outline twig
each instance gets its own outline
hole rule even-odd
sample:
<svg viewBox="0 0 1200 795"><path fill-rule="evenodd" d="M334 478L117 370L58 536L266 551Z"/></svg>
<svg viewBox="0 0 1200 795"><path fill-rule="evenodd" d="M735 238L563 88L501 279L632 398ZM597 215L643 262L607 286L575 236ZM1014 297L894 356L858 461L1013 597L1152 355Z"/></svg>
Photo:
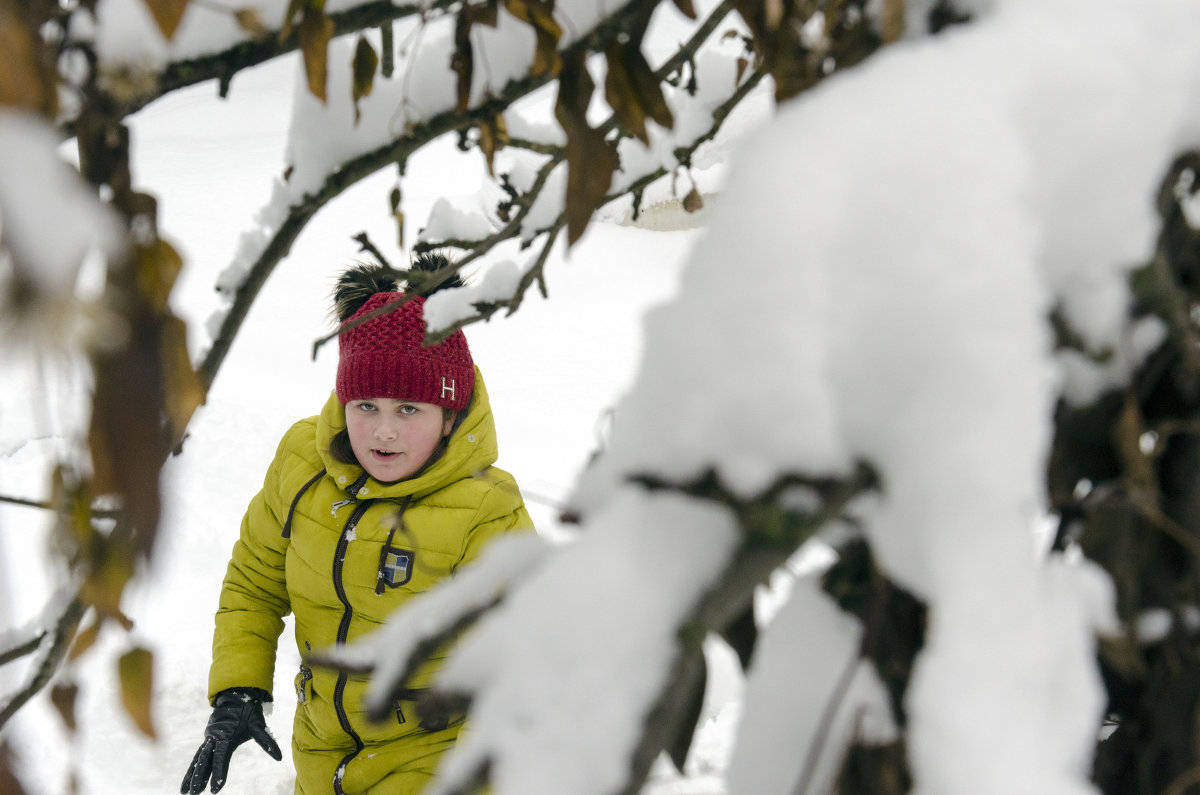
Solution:
<svg viewBox="0 0 1200 795"><path fill-rule="evenodd" d="M298 50L299 42L297 31L293 30L285 37L273 32L259 38L246 40L224 50L212 54L167 64L158 76L153 93L138 95L118 105L117 118L128 116L174 91L211 80L217 80L226 87L237 73ZM398 5L388 0L376 0L328 15L334 26L334 37L373 27L377 27L409 17L452 8L459 0L436 0ZM74 135L74 119L59 124L61 132L70 137Z"/></svg>
<svg viewBox="0 0 1200 795"><path fill-rule="evenodd" d="M360 251L365 251L373 255L379 263L390 270L395 270L388 260L370 240L367 232L363 231L351 238L361 245Z"/></svg>
<svg viewBox="0 0 1200 795"><path fill-rule="evenodd" d="M792 795L806 795L814 777L822 753L832 731L837 715L848 696L850 687L858 670L861 658L859 650L855 648L824 708L813 739L807 750L799 779L792 791Z"/></svg>
<svg viewBox="0 0 1200 795"><path fill-rule="evenodd" d="M7 495L0 495L0 503L10 504L50 511L59 511L60 508L47 501L42 501ZM112 509L100 509L94 508L89 511L90 517L94 519L115 519L121 516L121 511Z"/></svg>
<svg viewBox="0 0 1200 795"><path fill-rule="evenodd" d="M56 622L50 645L30 681L25 687L13 694L10 700L0 708L0 729L35 695L50 681L66 653L74 636L85 607L80 596L76 595L68 604Z"/></svg>
<svg viewBox="0 0 1200 795"><path fill-rule="evenodd" d="M713 126L687 146L676 149L674 154L680 163L686 163L701 145L715 137L729 114L758 84L767 75L761 69L750 74L730 97L713 111ZM441 339L454 331L476 322L490 318L498 308L508 306L510 315L520 306L523 296L535 276L544 289L544 267L549 251L547 245L535 264L521 281L508 301L495 304L469 317L460 320L431 336L431 340ZM520 222L528 213L533 203L522 202L522 211L516 219L489 237L478 241L451 240L428 244L428 247L448 245L472 252L459 263L460 267L482 256L497 245L514 237L520 229ZM665 167L661 168L644 175L626 187L607 196L601 206L642 189L670 172ZM566 157L563 150L553 150L554 154L543 167L537 182L525 196L536 197L546 176ZM551 243L565 224L565 211L545 231L551 232ZM611 117L600 128L611 127L616 124Z"/></svg>
<svg viewBox="0 0 1200 795"><path fill-rule="evenodd" d="M406 159L411 153L445 133L466 128L495 116L499 111L554 79L553 75L546 73L511 80L498 95L473 108L445 111L411 128L402 137L340 165L337 171L329 175L319 190L291 208L288 216L256 261L252 264L238 289L211 347L198 368L198 372L206 388L211 385L258 293L274 269L288 253L300 233L319 209L353 185L383 168ZM564 49L564 53L596 50L603 42L625 30L642 6L639 0L630 0L596 25L590 33Z"/></svg>
<svg viewBox="0 0 1200 795"><path fill-rule="evenodd" d="M0 652L0 667L15 660L31 654L36 651L47 634L44 629L24 643L6 651Z"/></svg>

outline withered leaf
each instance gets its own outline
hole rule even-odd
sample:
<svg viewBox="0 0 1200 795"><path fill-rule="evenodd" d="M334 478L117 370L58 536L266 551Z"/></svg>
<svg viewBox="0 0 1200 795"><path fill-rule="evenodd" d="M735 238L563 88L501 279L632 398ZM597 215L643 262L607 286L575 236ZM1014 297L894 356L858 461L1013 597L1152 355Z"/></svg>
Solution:
<svg viewBox="0 0 1200 795"><path fill-rule="evenodd" d="M693 4L692 0L674 0L675 6L688 18L693 20L697 18L697 14Z"/></svg>
<svg viewBox="0 0 1200 795"><path fill-rule="evenodd" d="M648 146L649 140L645 125L645 111L635 94L632 81L624 60L624 47L614 41L609 44L606 49L607 70L605 80L605 99L613 111L617 122L626 130Z"/></svg>
<svg viewBox="0 0 1200 795"><path fill-rule="evenodd" d="M94 380L91 423L88 438L93 466L93 484L97 494L113 494L120 498L125 516L134 528L140 552L148 552L152 546L160 511L158 476L168 448L163 426L165 410L161 319L142 309L135 308L122 318L128 328L127 342L116 350L97 350L92 357Z"/></svg>
<svg viewBox="0 0 1200 795"><path fill-rule="evenodd" d="M404 214L401 208L402 193L398 185L392 189L389 195L389 203L392 216L395 221L397 229L397 243L400 249L404 249Z"/></svg>
<svg viewBox="0 0 1200 795"><path fill-rule="evenodd" d="M68 660L76 660L90 649L94 644L98 637L104 622L102 614L97 614L89 625L77 633L68 654Z"/></svg>
<svg viewBox="0 0 1200 795"><path fill-rule="evenodd" d="M39 45L35 31L29 27L14 0L0 0L0 105L9 105L21 107L44 113L49 116L53 115L55 94L48 71L39 55Z"/></svg>
<svg viewBox="0 0 1200 795"><path fill-rule="evenodd" d="M375 50L365 36L360 36L357 42L352 64L353 76L352 95L355 111L356 123L360 117L358 102L372 92L374 78L379 62L379 58Z"/></svg>
<svg viewBox="0 0 1200 795"><path fill-rule="evenodd" d="M168 41L172 39L186 10L189 0L143 0L163 35Z"/></svg>
<svg viewBox="0 0 1200 795"><path fill-rule="evenodd" d="M618 157L601 132L588 125L586 112L595 87L587 71L583 53L578 53L563 61L555 113L567 137L565 149L568 172L565 214L567 223L568 245L572 245L584 232L595 210L602 204L611 184L613 174L619 165Z"/></svg>
<svg viewBox="0 0 1200 795"><path fill-rule="evenodd" d="M455 48L451 60L451 68L456 74L456 106L458 110L465 110L469 105L471 85L474 68L473 47L470 37L470 31L473 20L465 10L460 12L456 20L455 35Z"/></svg>
<svg viewBox="0 0 1200 795"><path fill-rule="evenodd" d="M263 22L260 14L258 10L253 8L241 8L234 11L234 18L239 28L253 38L258 39L264 38L269 34L269 30Z"/></svg>
<svg viewBox="0 0 1200 795"><path fill-rule="evenodd" d="M885 43L897 41L903 36L905 27L905 5L904 0L883 0L883 7L881 12L879 25L881 37Z"/></svg>
<svg viewBox="0 0 1200 795"><path fill-rule="evenodd" d="M608 69L605 84L605 97L621 124L644 143L649 143L644 121L648 117L663 127L669 129L673 126L673 118L662 91L661 83L656 79L641 51L640 40L632 40L624 44L612 42L606 50Z"/></svg>
<svg viewBox="0 0 1200 795"><path fill-rule="evenodd" d="M170 424L169 433L171 438L177 440L183 433L196 409L206 401L206 390L203 380L191 363L187 347L187 324L179 317L169 316L163 320L163 347L166 413Z"/></svg>
<svg viewBox="0 0 1200 795"><path fill-rule="evenodd" d="M296 17L302 13L307 7L311 0L289 0L287 8L285 12L282 26L278 35L281 40L289 36L295 29L295 23Z"/></svg>
<svg viewBox="0 0 1200 795"><path fill-rule="evenodd" d="M73 733L77 730L77 723L75 709L79 688L75 683L69 681L56 684L50 689L50 700L66 726L68 732Z"/></svg>
<svg viewBox="0 0 1200 795"><path fill-rule="evenodd" d="M334 32L334 21L322 10L309 6L305 6L297 33L303 57L308 86L311 93L323 102L326 102L327 66L328 44Z"/></svg>
<svg viewBox="0 0 1200 795"><path fill-rule="evenodd" d="M133 625L130 620L120 609L120 603L124 588L133 576L133 551L124 544L105 543L96 545L92 551L91 570L81 587L80 595L84 602L94 607L100 616L112 619L127 629Z"/></svg>
<svg viewBox="0 0 1200 795"><path fill-rule="evenodd" d="M485 157L489 175L495 177L494 164L494 158L495 152L504 147L508 143L507 126L502 114L496 114L478 125L479 133L479 146Z"/></svg>
<svg viewBox="0 0 1200 795"><path fill-rule="evenodd" d="M0 740L0 791L9 795L26 795L26 791L18 780L14 771L8 747L4 742Z"/></svg>
<svg viewBox="0 0 1200 795"><path fill-rule="evenodd" d="M684 210L689 213L694 213L703 208L703 200L697 188L694 185L682 201L682 205Z"/></svg>
<svg viewBox="0 0 1200 795"><path fill-rule="evenodd" d="M182 268L182 258L170 244L158 237L148 243L136 247L137 272L137 285L140 295L156 313L166 312L170 293Z"/></svg>
<svg viewBox="0 0 1200 795"><path fill-rule="evenodd" d="M505 9L514 17L527 23L534 29L536 40L534 60L531 70L532 75L557 74L562 65L561 55L558 50L558 44L562 35L562 28L554 18L553 12L554 0L504 0Z"/></svg>
<svg viewBox="0 0 1200 795"><path fill-rule="evenodd" d="M147 649L136 647L121 656L118 661L118 671L121 687L122 703L125 710L139 730L151 738L156 738L151 712L151 704L153 688L153 654Z"/></svg>

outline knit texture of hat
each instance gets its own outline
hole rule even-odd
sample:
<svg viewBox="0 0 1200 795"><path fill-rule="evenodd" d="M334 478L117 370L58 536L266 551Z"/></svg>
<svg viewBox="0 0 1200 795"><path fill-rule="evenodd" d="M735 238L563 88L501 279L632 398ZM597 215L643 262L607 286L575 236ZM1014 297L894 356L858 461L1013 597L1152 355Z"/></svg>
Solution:
<svg viewBox="0 0 1200 795"><path fill-rule="evenodd" d="M343 405L352 400L387 398L432 404L458 411L465 410L470 400L474 385L474 366L464 333L457 331L439 343L424 346L425 326L423 312L425 298L418 296L407 301L401 306L346 331L339 338L339 359L335 392ZM346 323L351 323L385 305L405 298L401 293L382 292L372 295Z"/></svg>

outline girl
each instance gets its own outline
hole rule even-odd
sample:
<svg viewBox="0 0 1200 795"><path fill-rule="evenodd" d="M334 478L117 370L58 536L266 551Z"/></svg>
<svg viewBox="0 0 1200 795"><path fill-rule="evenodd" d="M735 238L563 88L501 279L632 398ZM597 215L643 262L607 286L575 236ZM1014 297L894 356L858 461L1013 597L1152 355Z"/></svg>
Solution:
<svg viewBox="0 0 1200 795"><path fill-rule="evenodd" d="M271 701L277 641L287 613L295 613L295 639L301 653L350 641L378 627L394 609L472 560L498 534L532 528L514 478L495 467L497 440L488 396L461 330L436 345L424 346L423 298L415 296L392 311L368 317L402 298L390 269L360 265L341 276L335 294L336 313L343 325L335 390L319 415L297 422L283 437L260 492L251 500L225 577L217 613L208 691L214 711L181 787L181 793L199 793L210 782L214 794L225 784L231 751L250 738L276 759L283 758L263 719L262 703ZM292 740L297 795L380 793L410 795L425 788L441 755L455 740L460 726L422 727L408 702L396 702L393 716L383 723L368 722L360 705L366 682L363 677L302 666L295 680L297 701ZM426 255L413 270L435 271L446 264L444 257ZM428 684L436 658L416 673L409 690Z"/></svg>

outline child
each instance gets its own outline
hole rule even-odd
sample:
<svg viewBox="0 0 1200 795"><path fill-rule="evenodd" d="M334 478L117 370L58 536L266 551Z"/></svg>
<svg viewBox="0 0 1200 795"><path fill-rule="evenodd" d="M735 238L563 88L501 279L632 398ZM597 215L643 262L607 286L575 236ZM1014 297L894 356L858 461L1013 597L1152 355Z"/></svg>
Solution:
<svg viewBox="0 0 1200 795"><path fill-rule="evenodd" d="M225 784L231 751L250 738L276 759L283 758L262 717L262 702L271 701L277 640L288 612L295 613L295 638L301 654L356 639L378 627L396 608L474 559L488 542L501 533L532 528L514 478L495 467L497 440L488 396L461 330L436 345L424 346L423 298L415 297L393 311L351 326L371 313L402 298L388 269L360 265L341 276L335 295L338 319L347 327L340 337L336 390L319 415L296 423L283 437L260 492L251 500L225 577L217 615L208 693L214 708L203 741L182 782L181 793L200 793L210 780L214 794ZM360 704L367 683L363 677L302 666L295 682L298 702L292 736L297 795L325 793L407 795L420 792L432 777L441 754L454 743L460 726L422 727L409 702L396 702L394 715L382 723L369 723ZM428 685L436 658L416 672L409 690ZM437 255L418 262L414 269L435 271L446 262Z"/></svg>

